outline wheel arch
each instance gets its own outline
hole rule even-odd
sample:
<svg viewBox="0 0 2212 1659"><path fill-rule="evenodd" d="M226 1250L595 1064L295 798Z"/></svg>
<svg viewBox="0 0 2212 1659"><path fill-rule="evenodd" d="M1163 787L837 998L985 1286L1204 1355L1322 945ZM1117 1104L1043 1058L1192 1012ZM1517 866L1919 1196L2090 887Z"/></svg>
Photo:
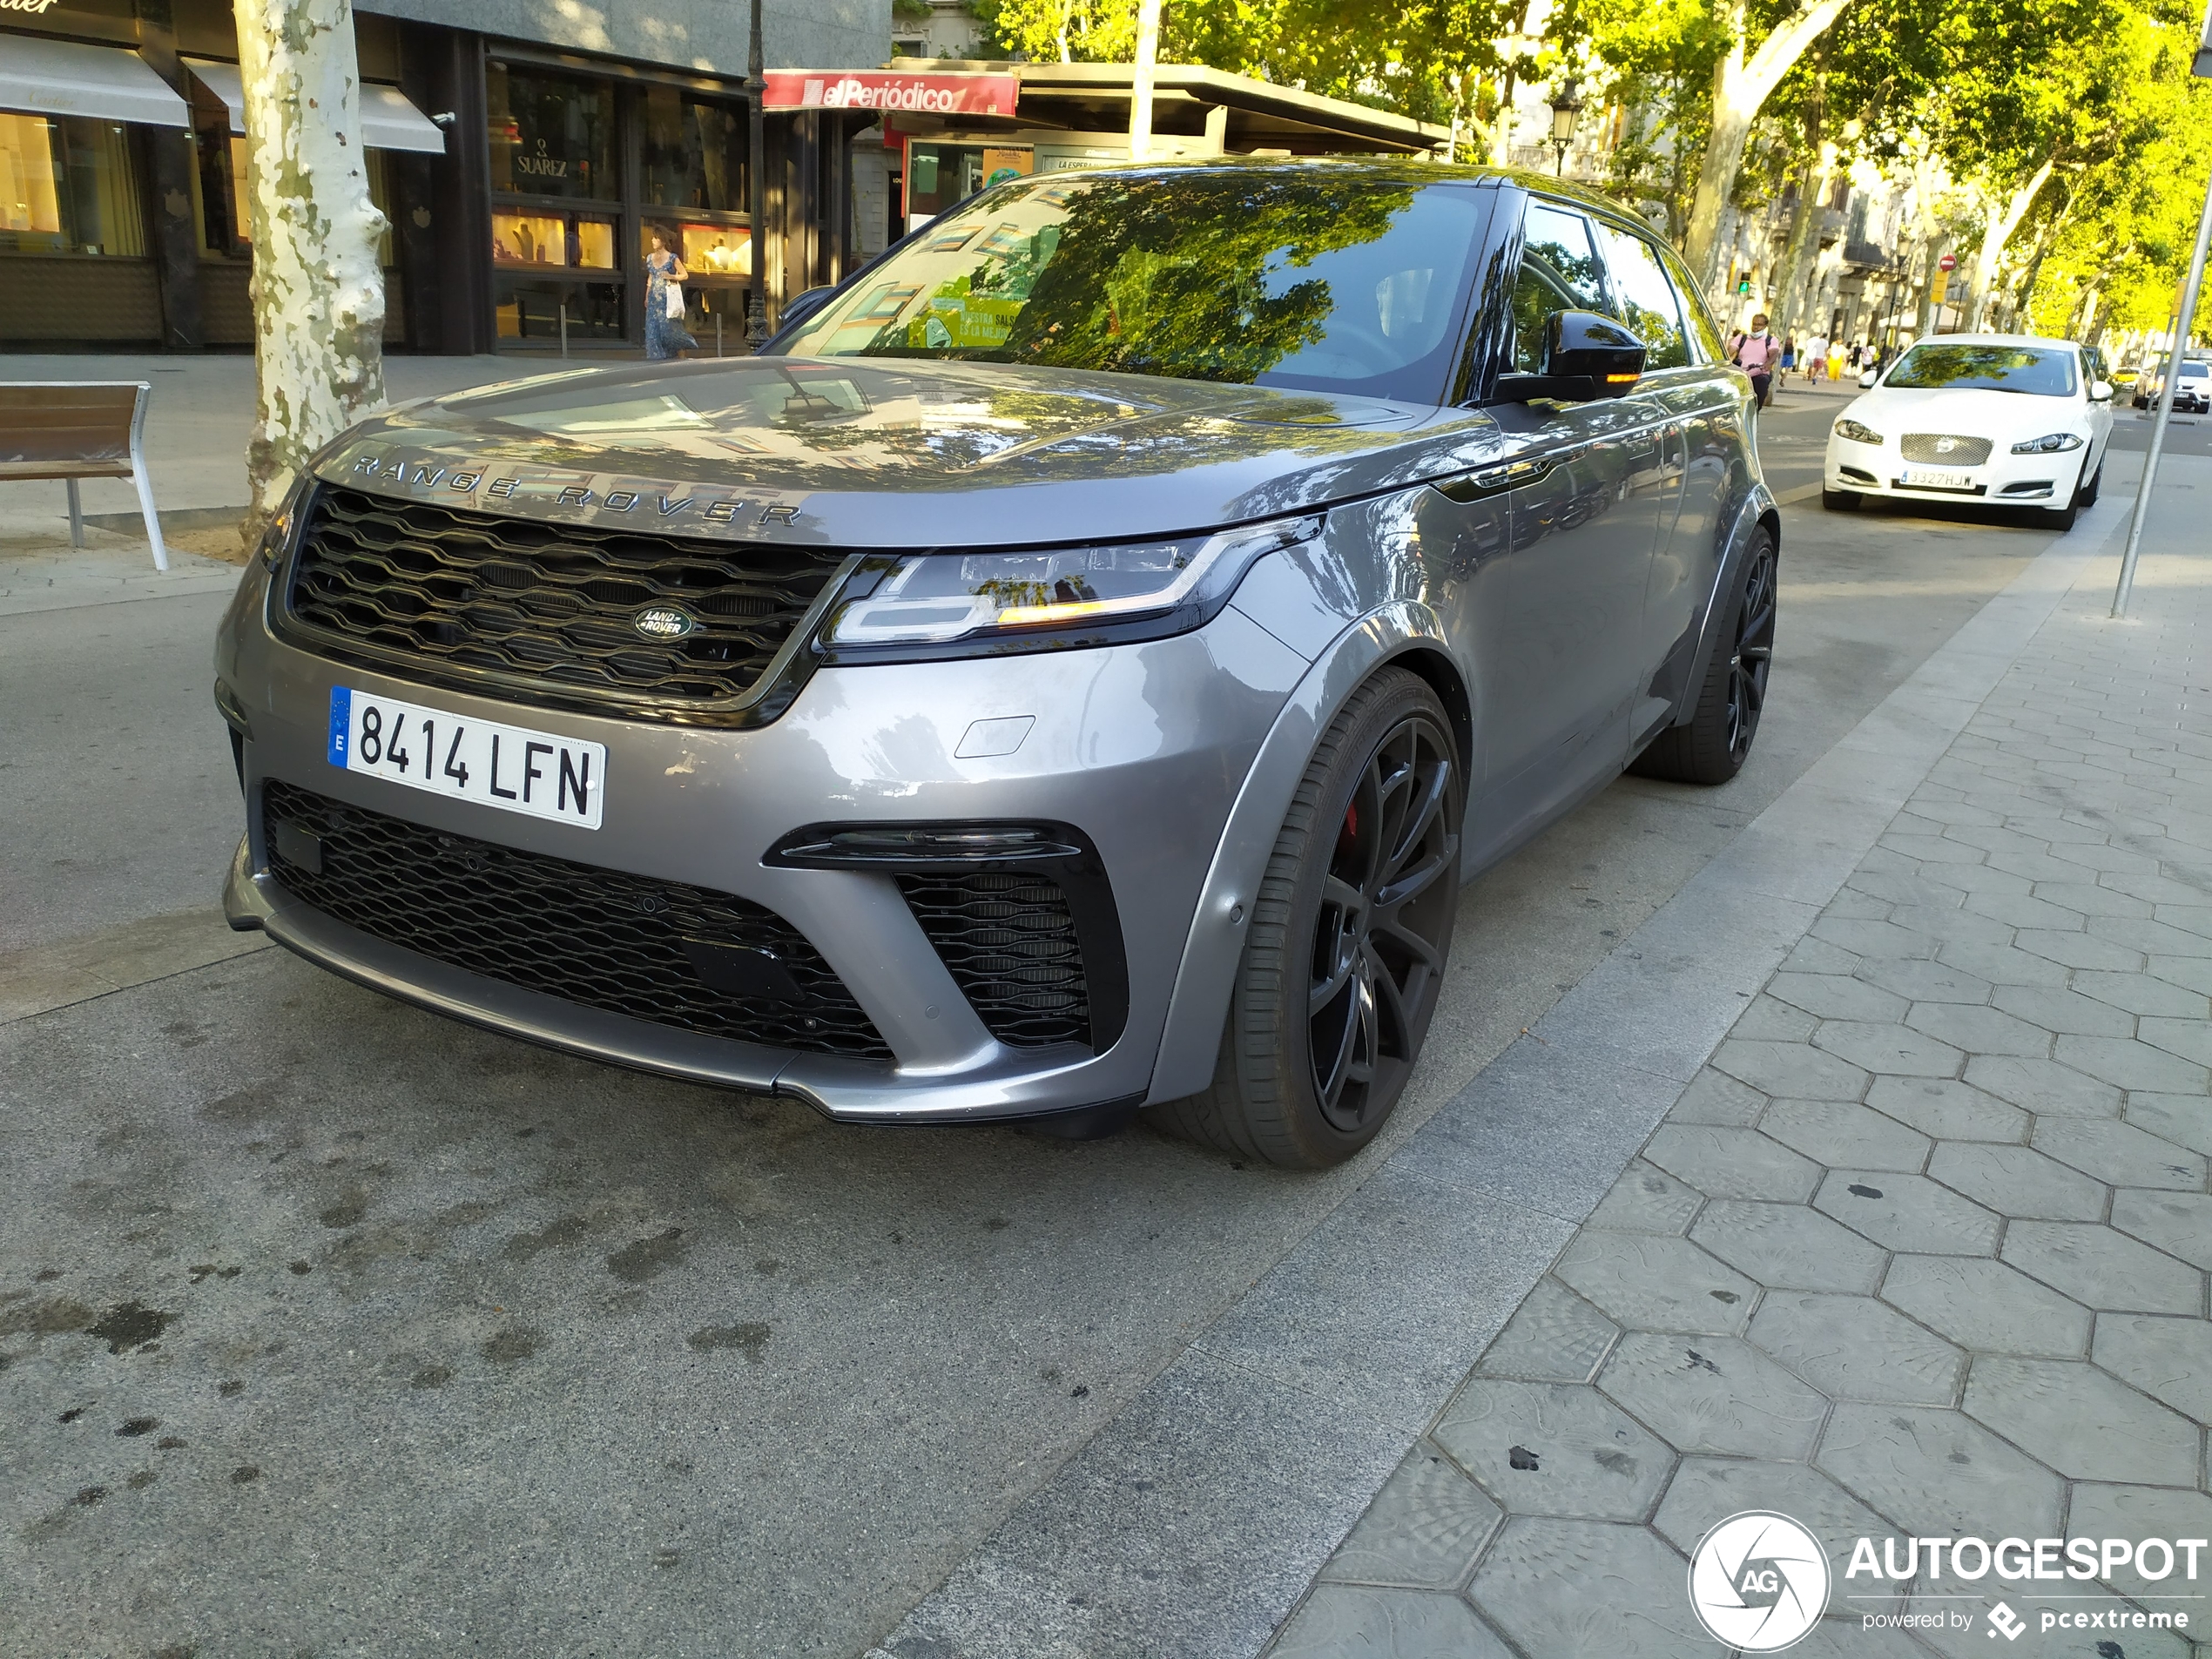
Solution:
<svg viewBox="0 0 2212 1659"><path fill-rule="evenodd" d="M1725 597L1742 574L1743 561L1754 531L1765 529L1778 556L1783 544L1778 503L1763 485L1756 487L1743 502L1730 531L1724 556L1721 559L1703 606L1697 647L1679 700L1669 720L1651 734L1684 723L1694 711L1696 689L1702 685L1718 641L1726 610Z"/></svg>
<svg viewBox="0 0 2212 1659"><path fill-rule="evenodd" d="M1287 700L1257 753L1221 833L1188 930L1156 1057L1147 1103L1181 1098L1204 1089L1210 1082L1258 887L1301 778L1320 738L1354 692L1385 666L1403 666L1434 689L1453 727L1463 776L1472 783L1475 711L1463 677L1451 657L1441 621L1426 604L1400 602L1374 610L1341 634L1314 660Z"/></svg>

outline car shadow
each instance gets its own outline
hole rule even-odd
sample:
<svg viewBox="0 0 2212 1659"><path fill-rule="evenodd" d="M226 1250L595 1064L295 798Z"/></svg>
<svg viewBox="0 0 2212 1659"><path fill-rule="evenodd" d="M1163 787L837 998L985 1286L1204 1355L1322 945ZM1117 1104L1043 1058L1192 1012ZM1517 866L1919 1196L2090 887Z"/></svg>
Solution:
<svg viewBox="0 0 2212 1659"><path fill-rule="evenodd" d="M2016 507L1993 507L1980 502L1966 502L1870 496L1861 497L1856 511L1863 515L1922 519L1954 524L1993 525L2019 529L2049 529L2045 509Z"/></svg>

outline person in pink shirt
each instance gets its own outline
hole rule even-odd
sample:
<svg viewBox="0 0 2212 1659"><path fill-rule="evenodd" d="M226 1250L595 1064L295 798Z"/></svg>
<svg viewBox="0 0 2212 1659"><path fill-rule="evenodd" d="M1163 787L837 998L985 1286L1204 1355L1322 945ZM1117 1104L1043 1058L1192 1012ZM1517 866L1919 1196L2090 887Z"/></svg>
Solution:
<svg viewBox="0 0 2212 1659"><path fill-rule="evenodd" d="M1751 333L1737 334L1731 343L1733 361L1750 376L1758 408L1766 408L1780 349L1768 328L1770 320L1766 314L1757 314L1751 320Z"/></svg>

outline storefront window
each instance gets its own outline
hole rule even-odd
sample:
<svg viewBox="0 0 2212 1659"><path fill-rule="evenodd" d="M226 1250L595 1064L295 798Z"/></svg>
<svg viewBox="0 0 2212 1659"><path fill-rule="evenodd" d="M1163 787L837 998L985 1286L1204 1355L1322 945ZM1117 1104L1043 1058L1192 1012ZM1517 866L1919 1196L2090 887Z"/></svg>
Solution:
<svg viewBox="0 0 2212 1659"><path fill-rule="evenodd" d="M491 63L486 68L491 189L497 192L610 200L617 192L613 163L614 100L611 88L604 83Z"/></svg>
<svg viewBox="0 0 2212 1659"><path fill-rule="evenodd" d="M909 145L907 180L909 230L952 208L984 188L1030 174L1034 170L1034 151L1028 147L974 146L915 142Z"/></svg>
<svg viewBox="0 0 2212 1659"><path fill-rule="evenodd" d="M648 223L641 231L640 260L651 255L652 235L660 234L695 278L722 276L744 278L751 275L751 231L745 226L698 223L671 225Z"/></svg>
<svg viewBox="0 0 2212 1659"><path fill-rule="evenodd" d="M145 253L143 222L128 129L119 124L89 118L0 113L0 252L77 253L140 258Z"/></svg>
<svg viewBox="0 0 2212 1659"><path fill-rule="evenodd" d="M733 212L748 212L744 170L747 146L747 118L743 109L701 101L674 87L648 86L643 98L644 202L654 206Z"/></svg>
<svg viewBox="0 0 2212 1659"><path fill-rule="evenodd" d="M620 341L623 337L623 287L613 283L532 280L502 281L496 306L497 334L502 341L553 344L561 337L563 307L569 341Z"/></svg>
<svg viewBox="0 0 2212 1659"><path fill-rule="evenodd" d="M614 223L573 214L495 212L492 217L494 264L609 270L614 267Z"/></svg>

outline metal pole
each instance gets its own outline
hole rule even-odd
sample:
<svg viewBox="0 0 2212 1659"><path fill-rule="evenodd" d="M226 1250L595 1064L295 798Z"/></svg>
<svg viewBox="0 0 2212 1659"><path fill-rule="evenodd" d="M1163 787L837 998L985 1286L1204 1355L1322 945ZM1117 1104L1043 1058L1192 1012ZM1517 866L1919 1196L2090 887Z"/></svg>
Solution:
<svg viewBox="0 0 2212 1659"><path fill-rule="evenodd" d="M2132 592L2145 520L2175 398L2179 368L2198 303L2207 260L2208 244L2212 244L2212 178L2209 179L2192 258L2182 291L2179 317L2170 341L2151 437L2110 614L2114 619L2124 617ZM2208 14L2207 34L2212 34L2212 14Z"/></svg>
<svg viewBox="0 0 2212 1659"><path fill-rule="evenodd" d="M1160 17L1160 0L1139 0L1135 58L1132 78L1130 133L1130 162L1141 164L1148 159L1151 143L1155 77Z"/></svg>
<svg viewBox="0 0 2212 1659"><path fill-rule="evenodd" d="M718 359L724 357L724 326L722 311L718 308L715 314L716 341L716 354Z"/></svg>
<svg viewBox="0 0 2212 1659"><path fill-rule="evenodd" d="M568 313L564 300L558 306L560 358L565 361L569 355L568 330Z"/></svg>
<svg viewBox="0 0 2212 1659"><path fill-rule="evenodd" d="M756 354L770 337L765 295L765 57L763 40L763 0L751 0L747 90L749 106L749 279L746 336L750 351Z"/></svg>

